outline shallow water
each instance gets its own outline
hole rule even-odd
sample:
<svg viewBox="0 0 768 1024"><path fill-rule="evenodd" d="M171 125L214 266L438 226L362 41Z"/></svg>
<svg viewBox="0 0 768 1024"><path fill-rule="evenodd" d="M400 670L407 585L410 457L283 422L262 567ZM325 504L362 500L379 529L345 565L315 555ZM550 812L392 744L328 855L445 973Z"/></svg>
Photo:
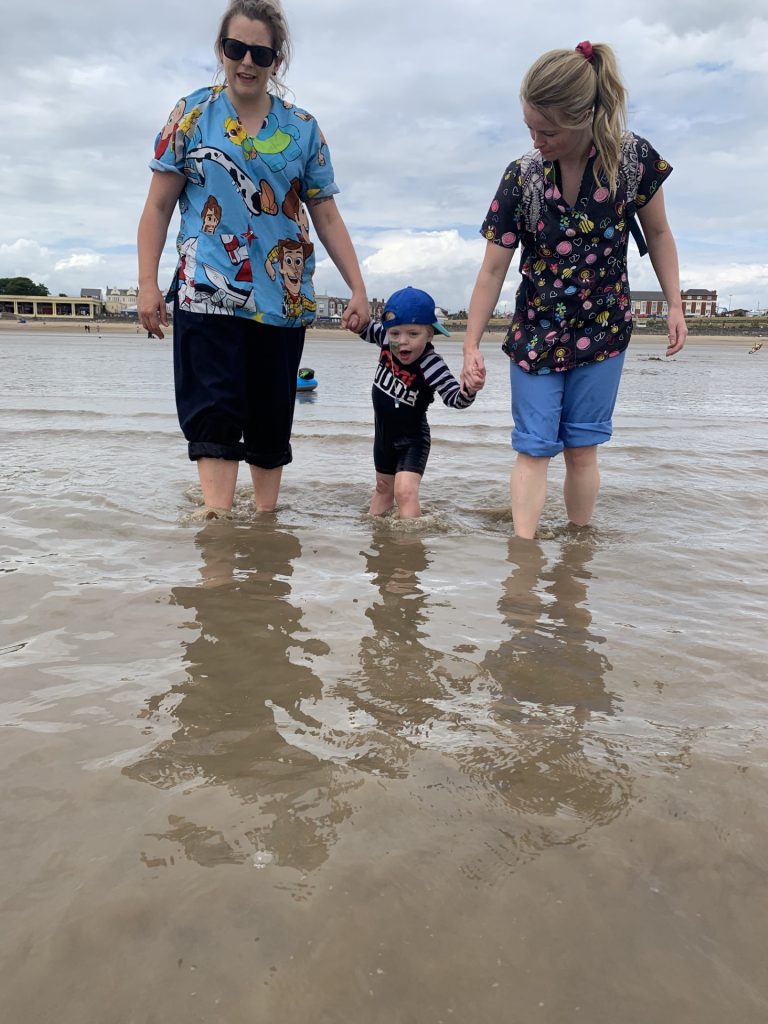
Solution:
<svg viewBox="0 0 768 1024"><path fill-rule="evenodd" d="M0 338L0 645L2 956L3 1020L63 1024L177 1022L541 1022L751 1024L768 1020L766 752L766 475L768 359L733 347L694 346L667 364L644 338L630 348L616 416L616 437L602 452L603 488L594 530L568 531L559 494L563 468L556 462L539 543L512 539L506 492L510 454L506 359L488 339L489 385L470 411L432 407L433 450L422 491L426 514L419 524L373 521L365 514L372 479L370 390L375 350L310 333L304 361L315 369L321 386L297 404L294 451L276 516L253 515L243 489L233 522L193 523L198 494L174 416L169 344L137 338L4 334ZM441 351L457 370L460 346L447 341Z"/></svg>

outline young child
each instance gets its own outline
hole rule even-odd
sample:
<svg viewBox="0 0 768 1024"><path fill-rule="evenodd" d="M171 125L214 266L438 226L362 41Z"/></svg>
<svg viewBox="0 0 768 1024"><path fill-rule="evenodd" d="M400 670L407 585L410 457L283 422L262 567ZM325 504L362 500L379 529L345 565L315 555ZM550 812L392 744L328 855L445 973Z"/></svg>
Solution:
<svg viewBox="0 0 768 1024"><path fill-rule="evenodd" d="M420 517L419 489L430 451L430 432L426 412L437 391L447 407L465 408L472 404L481 381L473 379L467 384L464 391L432 344L434 333L450 335L437 321L434 300L425 292L410 286L394 293L385 304L381 322L372 321L359 335L365 340L378 345L381 350L372 388L375 423L374 462L376 474L376 488L370 504L370 515L382 515L396 503L400 518Z"/></svg>

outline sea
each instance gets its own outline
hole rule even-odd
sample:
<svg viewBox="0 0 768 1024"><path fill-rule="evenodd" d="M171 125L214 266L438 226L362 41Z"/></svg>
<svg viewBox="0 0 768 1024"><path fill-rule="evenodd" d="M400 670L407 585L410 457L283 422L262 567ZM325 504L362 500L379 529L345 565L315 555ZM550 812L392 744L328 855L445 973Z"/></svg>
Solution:
<svg viewBox="0 0 768 1024"><path fill-rule="evenodd" d="M611 442L601 449L602 490L592 528L568 527L562 500L562 460L551 464L549 496L537 541L514 538L507 495L511 463L508 364L497 335L484 339L489 384L467 411L431 406L432 452L422 487L423 518L410 523L366 514L373 483L371 386L377 350L341 333L309 331L303 363L315 370L319 388L297 400L291 464L274 515L253 512L243 470L232 521L198 522L201 494L174 414L171 343L134 335L28 333L21 327L0 333L0 990L6 1024L574 1024L764 1024L768 1018L768 469L768 352L748 353L752 341L696 342L666 361L662 339L640 337L629 348ZM460 344L453 339L438 346L455 372L460 368Z"/></svg>

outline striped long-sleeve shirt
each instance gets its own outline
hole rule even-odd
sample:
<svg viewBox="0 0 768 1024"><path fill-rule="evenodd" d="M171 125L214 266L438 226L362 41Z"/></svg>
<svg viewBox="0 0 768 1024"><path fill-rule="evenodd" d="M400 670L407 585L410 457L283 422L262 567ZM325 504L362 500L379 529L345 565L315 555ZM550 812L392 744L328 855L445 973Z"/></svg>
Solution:
<svg viewBox="0 0 768 1024"><path fill-rule="evenodd" d="M377 421L394 434L410 434L418 431L436 391L446 406L459 409L469 407L474 401L475 395L468 396L462 393L458 381L430 341L417 361L403 365L392 352L388 343L386 327L373 320L359 336L365 340L378 346L381 351L374 378L372 397Z"/></svg>

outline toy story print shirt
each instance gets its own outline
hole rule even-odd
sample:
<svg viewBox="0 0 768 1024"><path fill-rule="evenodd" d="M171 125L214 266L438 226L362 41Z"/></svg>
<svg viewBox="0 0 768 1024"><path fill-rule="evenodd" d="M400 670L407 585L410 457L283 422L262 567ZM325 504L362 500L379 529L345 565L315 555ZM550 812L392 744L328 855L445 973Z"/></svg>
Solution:
<svg viewBox="0 0 768 1024"><path fill-rule="evenodd" d="M632 330L632 312L627 270L629 215L649 202L673 169L646 140L627 132L622 147L622 164L616 193L612 198L604 175L598 185L592 172L597 154L594 146L589 156L576 203L571 207L563 196L558 162L540 160L541 176L533 180L520 170L526 158L515 160L507 167L480 231L488 241L514 250L521 243L520 272L522 276L511 324L503 348L525 372L538 373L558 372L616 356L628 346ZM628 181L633 182L633 197L627 203ZM537 211L529 224L530 209Z"/></svg>
<svg viewBox="0 0 768 1024"><path fill-rule="evenodd" d="M179 200L181 223L177 244L179 259L174 280L179 307L189 312L243 316L277 326L302 327L315 320L316 306L312 278L315 260L306 201L331 196L338 192L326 142L314 118L305 111L273 95L271 108L258 135L248 136L223 86L204 88L177 102L156 140L152 171L184 174L187 181Z"/></svg>

